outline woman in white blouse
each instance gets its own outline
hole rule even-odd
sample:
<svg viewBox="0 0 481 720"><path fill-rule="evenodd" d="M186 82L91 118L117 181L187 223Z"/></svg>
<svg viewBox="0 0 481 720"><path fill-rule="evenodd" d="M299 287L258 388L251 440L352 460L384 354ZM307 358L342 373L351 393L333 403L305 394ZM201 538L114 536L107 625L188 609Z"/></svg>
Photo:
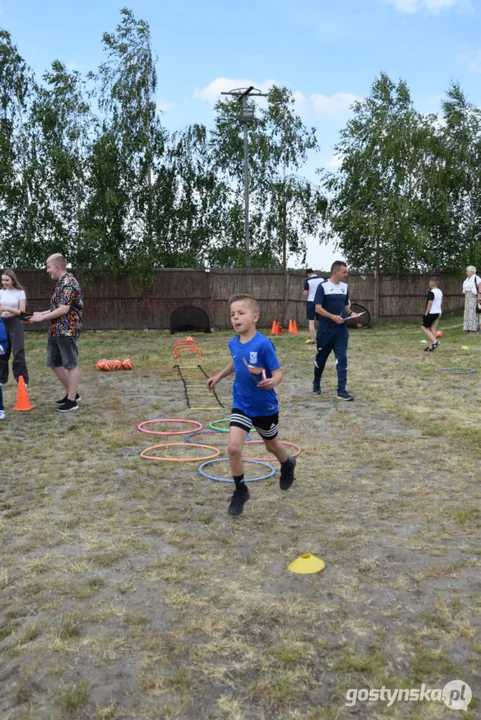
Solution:
<svg viewBox="0 0 481 720"><path fill-rule="evenodd" d="M9 269L4 269L1 276L0 303L0 315L6 327L9 343L8 350L4 355L0 355L0 387L7 385L9 369L8 364L10 354L13 354L12 368L14 377L17 382L22 375L27 385L29 379L25 356L24 341L24 327L20 317L26 308L26 295L14 272Z"/></svg>
<svg viewBox="0 0 481 720"><path fill-rule="evenodd" d="M476 274L476 267L471 265L466 268L466 279L463 284L463 293L465 296L464 319L464 331L470 333L477 332L479 328L479 320L476 311L478 297L481 297L481 280Z"/></svg>

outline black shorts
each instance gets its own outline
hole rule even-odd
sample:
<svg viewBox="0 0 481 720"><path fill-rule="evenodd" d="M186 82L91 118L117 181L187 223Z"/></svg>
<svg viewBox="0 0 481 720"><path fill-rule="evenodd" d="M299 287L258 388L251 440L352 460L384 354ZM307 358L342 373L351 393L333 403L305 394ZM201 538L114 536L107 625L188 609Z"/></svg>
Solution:
<svg viewBox="0 0 481 720"><path fill-rule="evenodd" d="M238 427L244 430L248 433L254 427L262 438L268 440L274 439L278 435L279 425L278 427L279 418L279 414L277 413L267 416L259 416L250 418L243 411L236 408L232 408L230 420L230 426Z"/></svg>
<svg viewBox="0 0 481 720"><path fill-rule="evenodd" d="M435 314L431 314L425 315L423 316L422 325L423 327L430 328L433 324L439 317L439 313Z"/></svg>
<svg viewBox="0 0 481 720"><path fill-rule="evenodd" d="M316 320L315 305L314 301L307 301L306 304L306 319L309 320Z"/></svg>
<svg viewBox="0 0 481 720"><path fill-rule="evenodd" d="M58 367L62 367L67 370L72 369L78 366L78 337L62 336L53 336L49 335L47 346L47 367L51 368Z"/></svg>

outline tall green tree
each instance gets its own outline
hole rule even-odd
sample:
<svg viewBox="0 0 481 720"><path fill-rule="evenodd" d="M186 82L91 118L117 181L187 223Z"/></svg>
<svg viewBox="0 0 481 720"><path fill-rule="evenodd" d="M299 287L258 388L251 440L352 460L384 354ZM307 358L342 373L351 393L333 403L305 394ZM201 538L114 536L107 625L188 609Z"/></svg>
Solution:
<svg viewBox="0 0 481 720"><path fill-rule="evenodd" d="M236 235L231 238L233 254L239 264L270 265L282 263L286 268L289 253L305 258L307 236L317 234L327 204L319 188L299 174L311 155L319 150L315 130L305 126L295 109L295 100L290 89L273 86L268 93L266 107L256 108L256 115L248 130L249 153L251 256L246 258L245 249L240 242L240 224L244 195L244 158L243 127L239 120L239 104L237 99L221 100L216 105L216 119L211 142L217 165L231 191L231 202L227 208L226 227L235 228ZM251 107L255 101L249 100Z"/></svg>
<svg viewBox="0 0 481 720"><path fill-rule="evenodd" d="M162 163L157 170L154 182L154 204L153 217L155 234L157 238L157 260L165 267L192 267L208 264L219 264L215 260L213 250L217 241L225 235L224 218L230 191L219 177L210 146L208 132L204 125L192 125L171 135L166 144Z"/></svg>
<svg viewBox="0 0 481 720"><path fill-rule="evenodd" d="M30 111L28 123L30 160L29 174L32 197L29 212L32 234L36 236L36 250L34 260L40 256L44 257L55 251L64 253L72 262L77 263L79 249L82 245L81 217L86 196L86 160L90 139L91 112L87 101L85 85L78 71L68 71L64 64L57 60L52 63L51 70L42 75L43 84L35 84L35 92Z"/></svg>
<svg viewBox="0 0 481 720"><path fill-rule="evenodd" d="M442 122L437 122L436 145L433 155L433 191L427 195L436 211L432 217L433 221L427 241L425 253L426 262L430 265L449 270L458 270L469 264L481 265L481 111L469 102L458 83L453 82L449 87L442 105Z"/></svg>
<svg viewBox="0 0 481 720"><path fill-rule="evenodd" d="M31 196L29 185L29 167L28 134L26 127L33 86L33 74L19 53L8 32L0 29L0 212L2 219L0 226L0 249L4 263L16 266L22 263L35 239L29 234L28 221L28 213Z"/></svg>
<svg viewBox="0 0 481 720"><path fill-rule="evenodd" d="M337 239L342 252L353 267L402 274L418 267L425 241L428 211L423 194L425 187L424 169L428 161L433 130L432 122L415 111L406 82L400 81L396 86L384 72L375 81L367 98L354 104L352 117L340 134L340 139L334 150L342 158L338 173L327 176L326 187L331 195L326 236Z"/></svg>
<svg viewBox="0 0 481 720"><path fill-rule="evenodd" d="M148 23L135 18L130 10L124 7L121 11L121 20L114 33L103 33L103 43L108 59L100 66L98 75L90 78L98 83L98 104L103 117L90 157L93 173L101 182L91 193L85 215L86 225L90 228L89 239L93 247L106 245L106 257L117 258L116 262L119 266L148 270L156 261L157 239L154 234L154 189L155 179L163 153L166 135L161 125L155 99L157 80ZM115 181L109 188L103 184L111 172ZM99 163L106 162L107 168L99 167ZM112 252L115 245L118 251Z"/></svg>

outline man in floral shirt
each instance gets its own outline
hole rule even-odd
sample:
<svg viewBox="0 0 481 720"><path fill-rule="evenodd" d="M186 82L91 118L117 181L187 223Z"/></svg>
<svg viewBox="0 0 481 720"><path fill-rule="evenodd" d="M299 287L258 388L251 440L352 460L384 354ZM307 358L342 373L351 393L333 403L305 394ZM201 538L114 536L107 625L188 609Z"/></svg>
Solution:
<svg viewBox="0 0 481 720"><path fill-rule="evenodd" d="M48 273L52 279L57 281L51 298L50 309L46 311L34 313L29 322L41 322L48 319L52 322L49 331L47 350L47 366L51 368L66 390L66 396L57 401L57 412L68 412L78 410L78 402L80 398L78 392L79 379L78 356L78 340L82 325L83 299L81 290L77 281L66 269L66 258L60 254L54 254L47 259L46 268Z"/></svg>

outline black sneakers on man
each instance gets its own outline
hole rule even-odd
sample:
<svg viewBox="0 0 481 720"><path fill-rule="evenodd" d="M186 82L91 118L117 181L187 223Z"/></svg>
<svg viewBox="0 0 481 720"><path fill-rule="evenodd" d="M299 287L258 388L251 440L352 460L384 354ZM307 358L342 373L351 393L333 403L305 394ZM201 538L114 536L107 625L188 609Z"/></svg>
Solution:
<svg viewBox="0 0 481 720"><path fill-rule="evenodd" d="M312 393L320 396L321 392L320 380L314 380L313 382Z"/></svg>
<svg viewBox="0 0 481 720"><path fill-rule="evenodd" d="M57 412L65 413L68 412L75 411L79 409L79 407L76 400L74 401L67 399L64 403L60 405L56 408Z"/></svg>
<svg viewBox="0 0 481 720"><path fill-rule="evenodd" d="M243 511L244 504L249 500L250 496L248 488L245 485L244 488L236 489L233 494L228 509L228 514L231 516L236 516L240 515Z"/></svg>
<svg viewBox="0 0 481 720"><path fill-rule="evenodd" d="M68 399L68 395L66 395L61 399L56 401L56 404L59 406L65 404L65 403ZM81 398L77 392L75 402L79 402L81 399Z"/></svg>
<svg viewBox="0 0 481 720"><path fill-rule="evenodd" d="M281 464L281 469L279 483L280 489L284 490L288 490L291 486L295 479L294 475L294 471L296 464L296 459L293 457L289 457L285 464Z"/></svg>
<svg viewBox="0 0 481 720"><path fill-rule="evenodd" d="M352 395L345 390L343 390L337 392L337 398L341 400L348 401L353 401L354 399Z"/></svg>

